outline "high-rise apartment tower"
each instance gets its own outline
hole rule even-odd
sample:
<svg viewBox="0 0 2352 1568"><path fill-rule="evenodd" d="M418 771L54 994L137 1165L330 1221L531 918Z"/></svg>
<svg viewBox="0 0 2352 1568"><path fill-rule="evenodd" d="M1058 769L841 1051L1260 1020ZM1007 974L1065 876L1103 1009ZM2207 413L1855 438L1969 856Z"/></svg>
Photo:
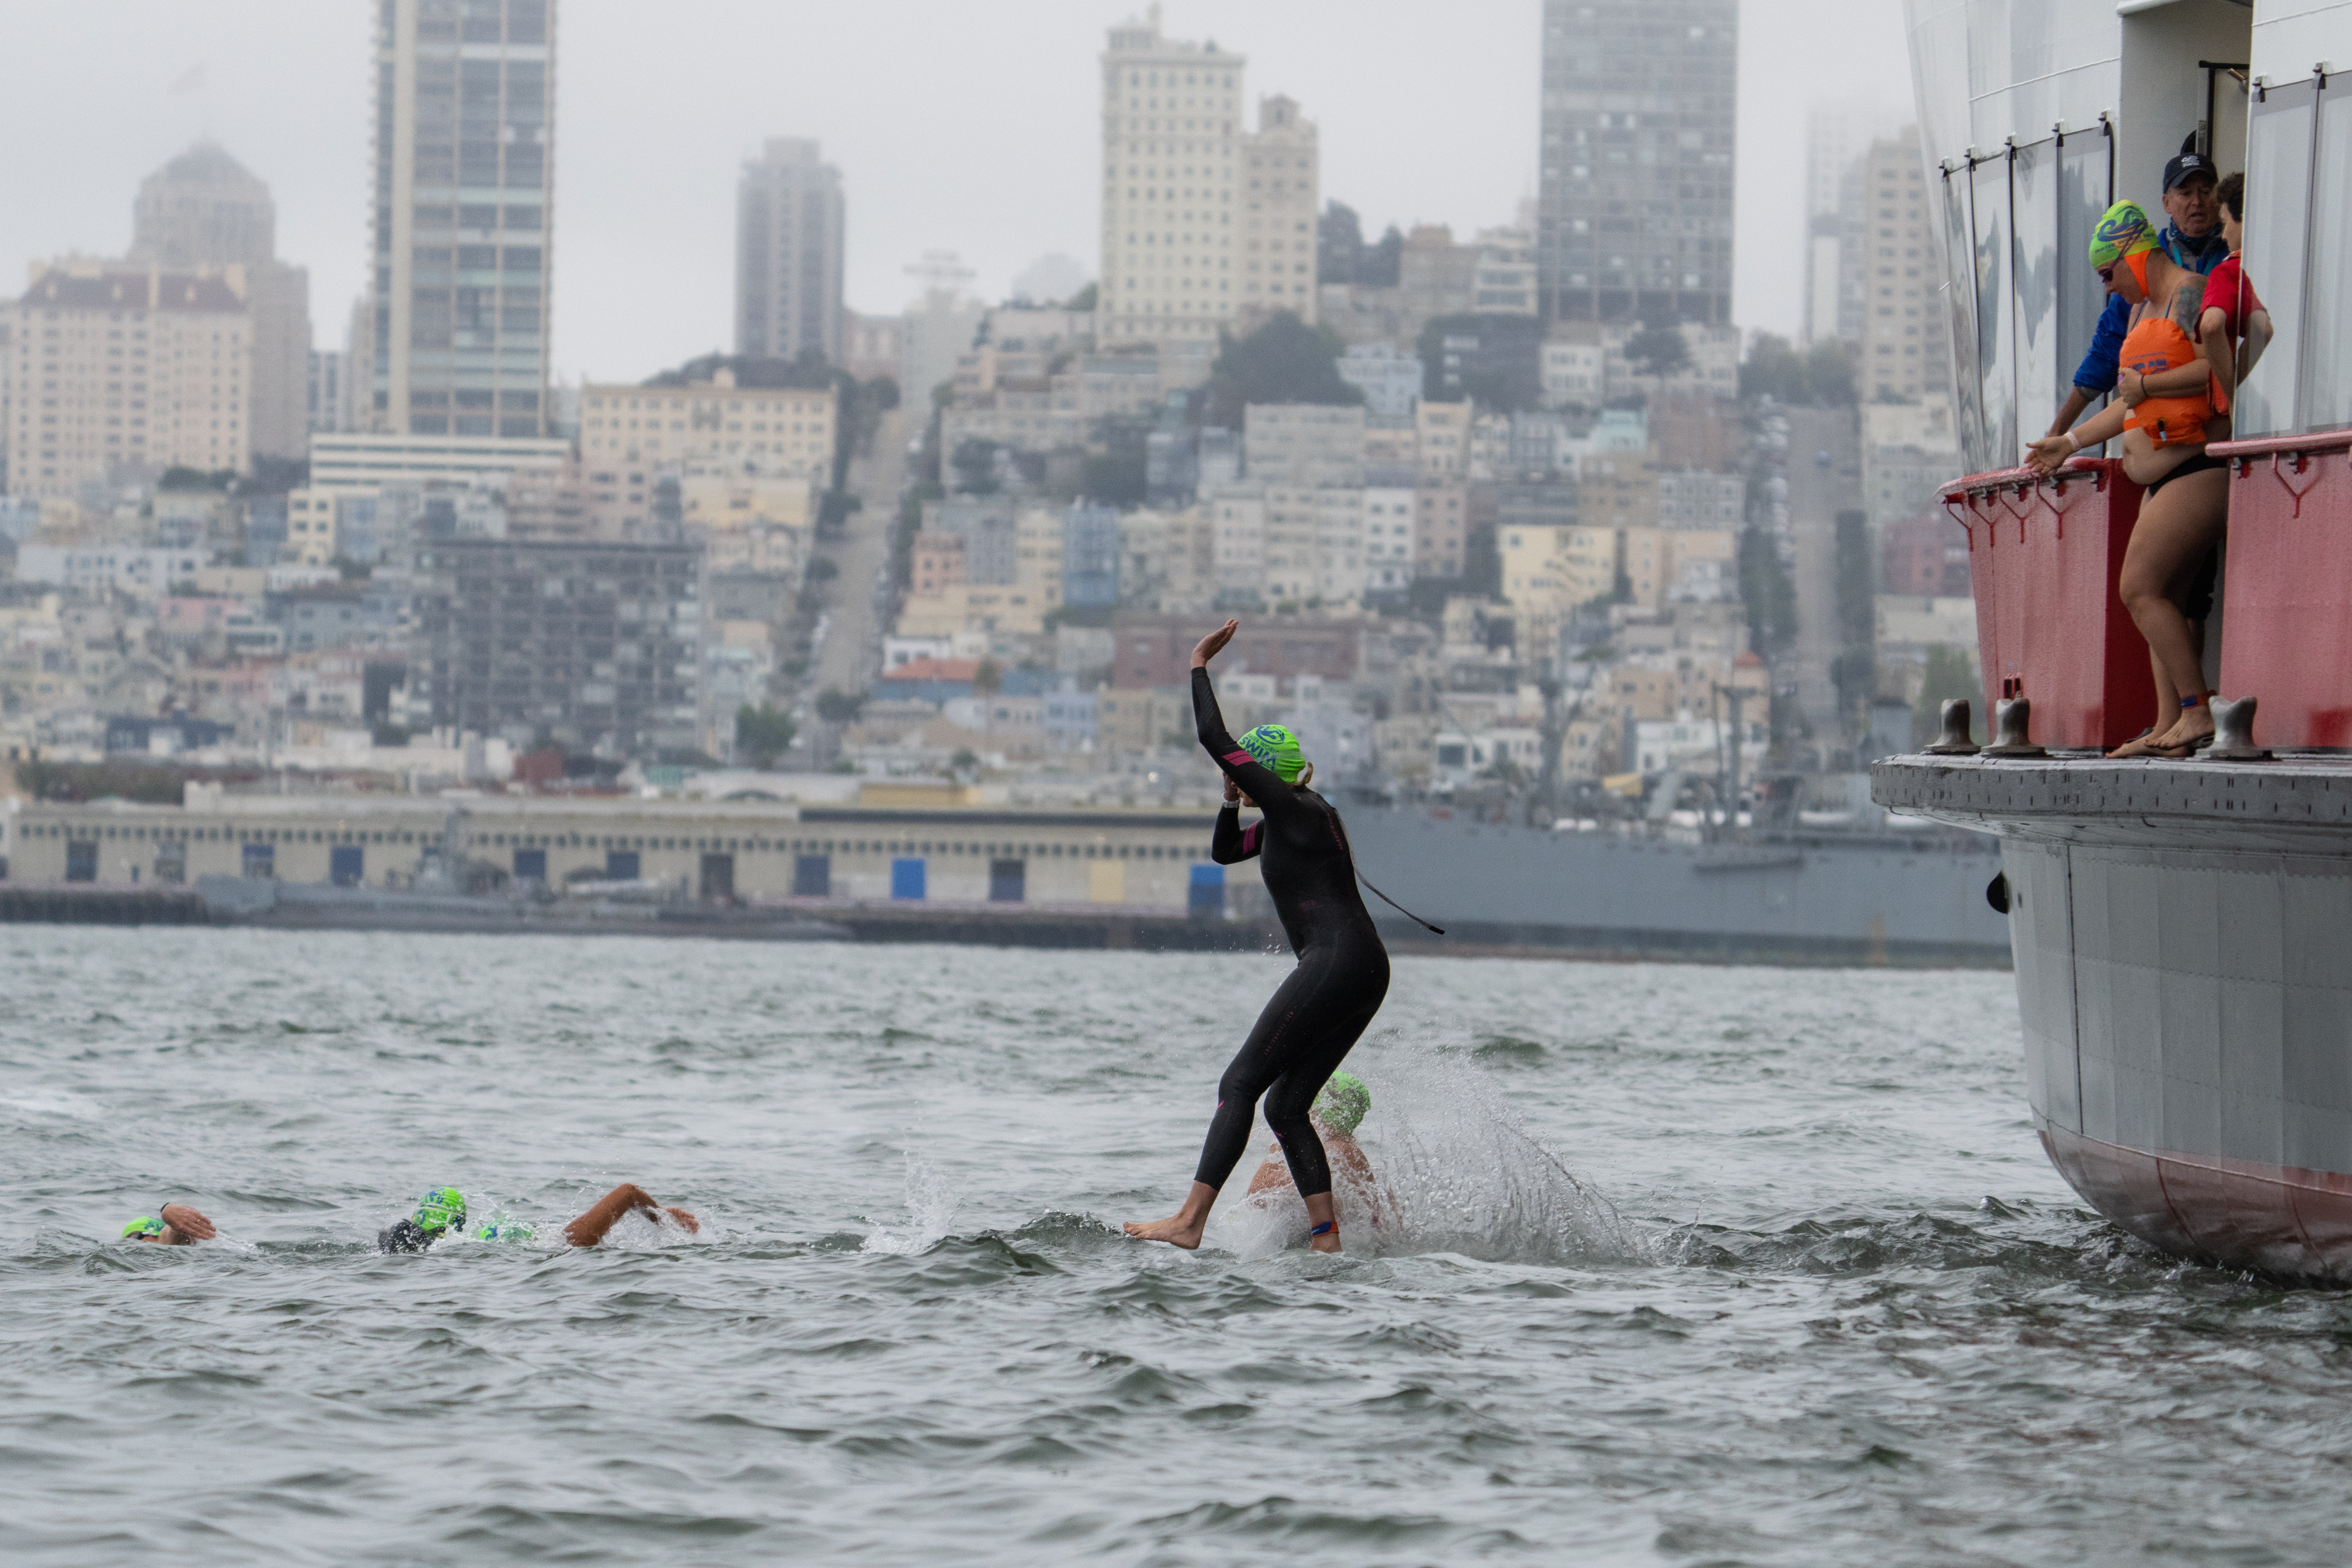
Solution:
<svg viewBox="0 0 2352 1568"><path fill-rule="evenodd" d="M1862 198L1865 222L1854 243L1859 258L1864 299L1856 387L1863 400L1942 401L1948 396L1950 337L1946 326L1937 265L1937 235L1916 127L1906 127L1900 134L1874 142L1863 163Z"/></svg>
<svg viewBox="0 0 2352 1568"><path fill-rule="evenodd" d="M1732 285L1738 0L1544 0L1538 250L1544 314L1553 320L1728 322Z"/></svg>
<svg viewBox="0 0 2352 1568"><path fill-rule="evenodd" d="M541 437L549 426L549 288L551 276L556 0L383 0L376 10L372 274L373 336L362 415L378 431L427 435Z"/></svg>
<svg viewBox="0 0 2352 1568"><path fill-rule="evenodd" d="M821 161L816 140L778 138L768 141L761 157L744 163L739 179L735 347L740 355L792 359L809 347L821 350L830 363L842 363L845 202L839 171Z"/></svg>

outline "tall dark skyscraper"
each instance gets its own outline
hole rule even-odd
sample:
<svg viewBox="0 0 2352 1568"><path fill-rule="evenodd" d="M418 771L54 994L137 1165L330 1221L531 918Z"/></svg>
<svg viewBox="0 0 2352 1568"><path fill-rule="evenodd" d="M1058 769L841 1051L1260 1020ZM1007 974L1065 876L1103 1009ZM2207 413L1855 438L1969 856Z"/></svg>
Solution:
<svg viewBox="0 0 2352 1568"><path fill-rule="evenodd" d="M1738 0L1545 0L1538 248L1541 309L1553 320L1728 322L1732 285Z"/></svg>
<svg viewBox="0 0 2352 1568"><path fill-rule="evenodd" d="M556 0L380 0L376 6L372 279L373 338L358 398L362 426L392 433L536 437L548 434L549 288L551 274Z"/></svg>

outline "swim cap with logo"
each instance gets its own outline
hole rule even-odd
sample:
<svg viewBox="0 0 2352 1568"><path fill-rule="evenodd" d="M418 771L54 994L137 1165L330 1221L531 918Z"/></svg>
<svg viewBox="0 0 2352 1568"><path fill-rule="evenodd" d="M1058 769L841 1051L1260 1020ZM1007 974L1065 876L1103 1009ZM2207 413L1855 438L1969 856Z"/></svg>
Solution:
<svg viewBox="0 0 2352 1568"><path fill-rule="evenodd" d="M1296 733L1281 724L1263 724L1253 729L1238 738L1238 744L1256 761L1275 773L1286 783L1295 783L1306 765L1306 760Z"/></svg>
<svg viewBox="0 0 2352 1568"><path fill-rule="evenodd" d="M2159 241L2145 210L2137 203L2122 200L2110 206L2096 225L2088 249L2090 263L2095 268L2107 268L2127 257L2154 250Z"/></svg>
<svg viewBox="0 0 2352 1568"><path fill-rule="evenodd" d="M1312 1114L1336 1131L1352 1135L1369 1109L1370 1100L1370 1089L1360 1079L1349 1072L1335 1072L1320 1092L1312 1108Z"/></svg>
<svg viewBox="0 0 2352 1568"><path fill-rule="evenodd" d="M420 1202L413 1214L414 1222L420 1229L429 1234L436 1234L464 1226L467 1215L465 1195L456 1188L444 1186L430 1190Z"/></svg>
<svg viewBox="0 0 2352 1568"><path fill-rule="evenodd" d="M125 1226L121 1235L123 1238L160 1237L165 1228L163 1222L154 1216L140 1216Z"/></svg>

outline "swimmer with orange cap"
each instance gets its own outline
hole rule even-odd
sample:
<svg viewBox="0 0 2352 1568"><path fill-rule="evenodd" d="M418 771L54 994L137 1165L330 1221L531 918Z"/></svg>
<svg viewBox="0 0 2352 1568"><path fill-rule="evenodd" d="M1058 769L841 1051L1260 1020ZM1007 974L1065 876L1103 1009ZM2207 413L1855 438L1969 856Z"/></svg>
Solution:
<svg viewBox="0 0 2352 1568"><path fill-rule="evenodd" d="M2227 464L2205 454L2206 442L2224 436L2230 390L2212 376L2183 374L2207 358L2197 334L2206 279L2166 256L2145 210L2128 201L2112 205L2095 229L2088 258L2108 290L2131 306L2131 325L2122 348L2116 401L2069 432L2035 441L2025 455L2029 467L2053 474L2079 451L2121 436L2123 473L2146 490L2122 568L2118 593L2150 648L2159 710L2153 729L2111 753L2118 757L2150 755L2179 760L2210 743L2215 730L2202 673L2201 636L2182 612L2195 578L2210 554L2227 516ZM2158 395L2150 395L2151 377L2160 377ZM2172 390L2185 379L2194 391Z"/></svg>

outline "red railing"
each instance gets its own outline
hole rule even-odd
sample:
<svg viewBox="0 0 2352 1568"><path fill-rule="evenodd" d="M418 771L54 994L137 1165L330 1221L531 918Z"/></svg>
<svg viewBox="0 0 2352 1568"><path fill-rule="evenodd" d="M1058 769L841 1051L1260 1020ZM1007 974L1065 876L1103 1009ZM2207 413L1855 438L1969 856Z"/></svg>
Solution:
<svg viewBox="0 0 2352 1568"><path fill-rule="evenodd" d="M1983 723L2002 699L2022 696L2032 699L2032 740L2049 747L2110 749L2153 723L2155 698L2147 648L2116 593L2121 566L2143 492L2115 459L2077 458L2053 477L2023 468L1970 476L1943 487L1938 496L1946 510L1967 531L1984 689Z"/></svg>
<svg viewBox="0 0 2352 1568"><path fill-rule="evenodd" d="M2263 746L2352 748L2352 428L2317 434L2210 444L2207 452L2230 461L2229 536L2223 569L2221 688L2224 697L2257 697L2256 739Z"/></svg>

